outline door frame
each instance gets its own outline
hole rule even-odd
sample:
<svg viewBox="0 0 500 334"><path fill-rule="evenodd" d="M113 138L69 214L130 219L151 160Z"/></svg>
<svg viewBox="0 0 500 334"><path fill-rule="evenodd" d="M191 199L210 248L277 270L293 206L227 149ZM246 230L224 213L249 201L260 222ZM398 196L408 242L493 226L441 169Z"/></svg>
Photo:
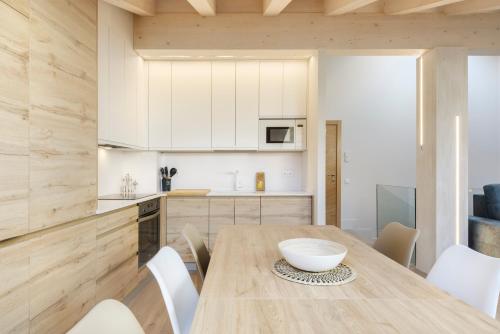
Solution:
<svg viewBox="0 0 500 334"><path fill-rule="evenodd" d="M342 177L341 173L343 160L342 155L342 120L325 120L325 165L324 174L325 178L324 182L325 186L325 213L326 211L326 151L328 143L327 144L326 140L327 125L337 125L337 164L336 168L337 178L337 227L341 229L341 197Z"/></svg>

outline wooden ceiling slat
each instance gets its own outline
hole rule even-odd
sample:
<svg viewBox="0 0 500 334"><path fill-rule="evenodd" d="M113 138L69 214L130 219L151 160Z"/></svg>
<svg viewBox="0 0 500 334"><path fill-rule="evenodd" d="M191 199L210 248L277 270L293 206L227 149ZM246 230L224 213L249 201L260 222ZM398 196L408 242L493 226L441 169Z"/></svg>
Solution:
<svg viewBox="0 0 500 334"><path fill-rule="evenodd" d="M462 15L482 13L490 12L500 10L500 0L468 0L463 2L447 6L444 8L444 12L448 15Z"/></svg>
<svg viewBox="0 0 500 334"><path fill-rule="evenodd" d="M376 2L377 0L325 0L325 15L340 15L352 12L358 9Z"/></svg>
<svg viewBox="0 0 500 334"><path fill-rule="evenodd" d="M440 7L456 3L462 2L465 0L386 0L384 10L385 13L389 15L396 15L409 14L416 13Z"/></svg>

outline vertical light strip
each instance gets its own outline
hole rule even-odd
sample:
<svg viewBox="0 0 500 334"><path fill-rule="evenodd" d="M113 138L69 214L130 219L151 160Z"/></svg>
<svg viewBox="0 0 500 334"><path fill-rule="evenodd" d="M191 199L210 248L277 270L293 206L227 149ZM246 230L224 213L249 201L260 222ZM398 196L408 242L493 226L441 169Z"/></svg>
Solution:
<svg viewBox="0 0 500 334"><path fill-rule="evenodd" d="M423 57L422 55L419 59L419 144L421 149L423 148L424 142L424 123L423 119L424 115L424 83L423 85L424 79Z"/></svg>
<svg viewBox="0 0 500 334"><path fill-rule="evenodd" d="M455 225L456 223L455 230L456 228L455 243L460 245L460 117L458 114L455 119L455 146L456 150L455 155L455 198L455 212L456 218Z"/></svg>

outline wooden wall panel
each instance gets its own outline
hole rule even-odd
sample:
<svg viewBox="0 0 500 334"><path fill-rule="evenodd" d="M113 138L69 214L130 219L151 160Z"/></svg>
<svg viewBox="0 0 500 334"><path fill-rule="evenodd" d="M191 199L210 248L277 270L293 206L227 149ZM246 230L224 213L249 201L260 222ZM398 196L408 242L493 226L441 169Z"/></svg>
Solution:
<svg viewBox="0 0 500 334"><path fill-rule="evenodd" d="M85 221L80 223L71 224L38 233L31 241L30 254L30 333L63 333L73 326L95 303L96 282L95 278L96 250L96 227L94 222Z"/></svg>
<svg viewBox="0 0 500 334"><path fill-rule="evenodd" d="M83 1L53 1L31 0L30 38L30 143L31 147L30 188L30 230L37 230L95 214L97 199L97 128L96 124L97 112L97 49L96 44L97 4L95 0Z"/></svg>
<svg viewBox="0 0 500 334"><path fill-rule="evenodd" d="M0 153L22 155L27 155L29 146L29 119L28 115L29 97L28 67L29 53L29 18L23 15L0 0L0 74L2 78L0 81Z"/></svg>
<svg viewBox="0 0 500 334"><path fill-rule="evenodd" d="M30 241L17 243L7 242L0 245L0 326L1 332L10 333L29 333L29 255Z"/></svg>
<svg viewBox="0 0 500 334"><path fill-rule="evenodd" d="M28 232L28 210L29 184L28 180L29 174L29 156L4 155L0 154L0 240L6 239L14 236L23 234Z"/></svg>
<svg viewBox="0 0 500 334"><path fill-rule="evenodd" d="M2 240L28 232L28 197L29 186L28 182L29 172L29 92L28 71L29 49L29 18L23 15L19 10L23 10L24 6L23 2L15 3L5 3L0 0L0 74L1 78L0 83L0 221L0 240Z"/></svg>
<svg viewBox="0 0 500 334"><path fill-rule="evenodd" d="M326 16L322 13L282 14L271 19L263 17L261 13L235 14L218 14L214 17L202 17L197 14L183 13L170 14L160 13L153 17L134 17L134 49L282 49L429 49L439 46L462 46L474 49L500 50L500 32L497 28L500 14L486 14L461 17L449 17L439 14L395 16L379 15L349 15L334 17Z"/></svg>

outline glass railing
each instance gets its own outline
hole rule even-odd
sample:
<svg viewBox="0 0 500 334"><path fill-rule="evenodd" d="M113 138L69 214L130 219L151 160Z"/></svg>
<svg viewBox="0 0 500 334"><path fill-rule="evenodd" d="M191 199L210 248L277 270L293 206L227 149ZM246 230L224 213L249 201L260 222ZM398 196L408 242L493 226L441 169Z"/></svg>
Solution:
<svg viewBox="0 0 500 334"><path fill-rule="evenodd" d="M377 227L377 237L386 225L392 222L398 222L408 227L415 228L416 226L416 189L413 187L382 185L376 185ZM412 263L415 264L415 251L412 258Z"/></svg>

